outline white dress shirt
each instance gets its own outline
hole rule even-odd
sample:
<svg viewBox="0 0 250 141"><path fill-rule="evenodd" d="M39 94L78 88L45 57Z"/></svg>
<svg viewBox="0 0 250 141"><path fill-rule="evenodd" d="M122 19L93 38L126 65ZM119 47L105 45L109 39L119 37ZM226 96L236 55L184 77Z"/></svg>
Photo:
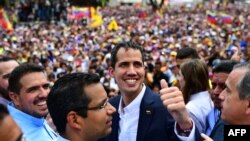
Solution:
<svg viewBox="0 0 250 141"><path fill-rule="evenodd" d="M143 87L141 91L137 97L130 103L125 107L124 108L122 102L122 98L121 98L118 111L120 117L119 126L119 141L136 141L138 124L140 112L140 105L146 89L146 87L143 83Z"/></svg>
<svg viewBox="0 0 250 141"><path fill-rule="evenodd" d="M136 141L137 135L138 125L140 112L140 108L141 102L146 90L146 87L143 83L143 87L141 91L137 97L128 105L125 107L123 107L122 98L121 99L119 105L118 111L120 119L119 123L118 140L121 141ZM193 127L188 137L178 135L176 128L176 121L175 124L174 131L175 133L181 141L194 141L195 135L195 126L193 123ZM194 123L193 120L192 122Z"/></svg>

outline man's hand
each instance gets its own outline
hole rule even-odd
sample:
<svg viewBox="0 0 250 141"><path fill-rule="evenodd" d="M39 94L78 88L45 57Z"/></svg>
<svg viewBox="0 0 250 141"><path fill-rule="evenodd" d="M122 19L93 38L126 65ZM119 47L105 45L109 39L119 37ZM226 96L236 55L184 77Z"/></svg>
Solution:
<svg viewBox="0 0 250 141"><path fill-rule="evenodd" d="M192 128L192 122L190 118L186 109L185 104L182 93L177 87L172 87L168 88L168 85L166 81L165 80L161 80L161 87L162 89L160 91L161 100L162 100L164 105L170 113L175 120L179 125L182 130L184 130Z"/></svg>
<svg viewBox="0 0 250 141"><path fill-rule="evenodd" d="M210 137L202 133L201 134L201 135L203 139L203 141L213 141Z"/></svg>

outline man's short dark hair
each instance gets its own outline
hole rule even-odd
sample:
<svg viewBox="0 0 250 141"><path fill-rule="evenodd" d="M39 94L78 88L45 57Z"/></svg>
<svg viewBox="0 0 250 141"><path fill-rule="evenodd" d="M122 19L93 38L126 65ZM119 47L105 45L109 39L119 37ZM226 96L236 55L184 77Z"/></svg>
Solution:
<svg viewBox="0 0 250 141"><path fill-rule="evenodd" d="M20 79L25 75L30 73L39 72L44 72L45 74L45 71L43 67L36 64L32 64L27 63L23 64L22 64L14 69L10 75L9 80L9 88L8 86L9 91L14 92L18 94L19 94L20 90L22 86L20 82Z"/></svg>
<svg viewBox="0 0 250 141"><path fill-rule="evenodd" d="M176 59L185 59L189 58L194 59L199 59L199 56L197 50L193 48L189 47L185 47L181 49L177 52Z"/></svg>
<svg viewBox="0 0 250 141"><path fill-rule="evenodd" d="M0 62L7 62L8 61L15 60L15 59L8 57L0 57Z"/></svg>
<svg viewBox="0 0 250 141"><path fill-rule="evenodd" d="M247 99L250 98L250 92L249 94L250 90L250 71L248 71L240 81L237 86L237 88L239 92L239 96L241 100Z"/></svg>
<svg viewBox="0 0 250 141"><path fill-rule="evenodd" d="M80 115L83 117L87 117L87 110L83 108L79 109L81 110L76 110L77 108L82 107L87 107L91 100L86 94L84 90L86 86L88 86L92 84L96 84L100 82L100 80L99 76L95 74L79 73L73 73L71 74L67 74L57 80L51 90L47 98L47 103L49 112L57 129L60 134L64 134L67 121L67 114L71 111L75 111Z"/></svg>
<svg viewBox="0 0 250 141"><path fill-rule="evenodd" d="M239 69L244 70L242 69L246 69L246 72L239 82L236 85L236 87L239 93L239 98L242 100L250 98L250 92L249 94L250 88L250 62L245 62L243 63L238 63L238 64L234 66L233 70Z"/></svg>
<svg viewBox="0 0 250 141"><path fill-rule="evenodd" d="M214 66L212 71L214 72L212 73L227 73L229 74L233 69L235 64L236 66L237 62L238 64L239 62L231 60L224 60L220 62Z"/></svg>
<svg viewBox="0 0 250 141"><path fill-rule="evenodd" d="M133 42L129 41L130 42L123 42L119 43L112 49L111 54L111 67L113 67L114 68L117 61L117 52L122 48L126 49L124 50L132 49L139 50L142 56L142 60L144 63L144 56L145 58L143 48L137 44Z"/></svg>

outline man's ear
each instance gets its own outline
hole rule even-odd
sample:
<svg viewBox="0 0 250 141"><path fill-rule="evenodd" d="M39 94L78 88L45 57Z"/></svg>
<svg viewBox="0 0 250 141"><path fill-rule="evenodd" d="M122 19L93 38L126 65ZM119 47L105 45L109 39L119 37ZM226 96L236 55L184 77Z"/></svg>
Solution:
<svg viewBox="0 0 250 141"><path fill-rule="evenodd" d="M249 115L250 115L250 99L247 100L248 104L247 102L248 105L246 110L246 114Z"/></svg>
<svg viewBox="0 0 250 141"><path fill-rule="evenodd" d="M109 72L111 77L114 77L114 73L113 75L114 72L114 69L111 67L109 67Z"/></svg>
<svg viewBox="0 0 250 141"><path fill-rule="evenodd" d="M13 92L9 92L9 96L10 98L13 102L16 107L20 107L21 103L20 105L20 97L17 93Z"/></svg>
<svg viewBox="0 0 250 141"><path fill-rule="evenodd" d="M81 120L79 115L74 111L70 111L67 115L66 119L67 117L67 123L69 127L70 125L70 128L79 129L81 129L81 125L83 124L83 120Z"/></svg>

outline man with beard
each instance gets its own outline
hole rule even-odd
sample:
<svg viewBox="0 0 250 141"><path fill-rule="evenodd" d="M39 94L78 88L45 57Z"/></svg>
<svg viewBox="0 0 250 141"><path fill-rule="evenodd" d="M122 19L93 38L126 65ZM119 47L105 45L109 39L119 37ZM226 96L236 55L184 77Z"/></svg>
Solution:
<svg viewBox="0 0 250 141"><path fill-rule="evenodd" d="M144 84L145 72L143 48L132 42L123 42L114 47L111 52L111 62L110 75L115 78L121 94L110 100L110 103L118 110L113 114L112 125L112 133L100 141L153 141L162 141L195 140L201 140L198 130L189 116L187 112L181 91L180 91L175 87L168 88L168 84L165 80L161 80L161 86L160 95L153 92L149 87Z"/></svg>
<svg viewBox="0 0 250 141"><path fill-rule="evenodd" d="M7 106L11 116L14 118L15 122L19 125L28 141L50 141L57 138L57 134L50 128L45 119L48 113L47 103L46 102L49 91L49 82L46 75L45 71L41 66L34 64L22 64L14 69L10 75L9 80L9 96L13 102L9 103Z"/></svg>
<svg viewBox="0 0 250 141"><path fill-rule="evenodd" d="M220 93L224 90L225 86L225 82L229 74L233 69L234 65L238 63L236 61L226 60L227 61L223 61L216 65L214 67L212 71L213 71L212 84L212 90L211 95L214 105L214 107L209 114L207 118L207 125L206 134L209 135L210 135L212 130L214 127L216 123L220 118L221 101L219 98Z"/></svg>
<svg viewBox="0 0 250 141"><path fill-rule="evenodd" d="M4 58L0 58L0 103L4 105L5 106L7 106L8 102L10 101L8 88L8 80L9 76L13 69L19 65L18 62L10 58L2 57Z"/></svg>

